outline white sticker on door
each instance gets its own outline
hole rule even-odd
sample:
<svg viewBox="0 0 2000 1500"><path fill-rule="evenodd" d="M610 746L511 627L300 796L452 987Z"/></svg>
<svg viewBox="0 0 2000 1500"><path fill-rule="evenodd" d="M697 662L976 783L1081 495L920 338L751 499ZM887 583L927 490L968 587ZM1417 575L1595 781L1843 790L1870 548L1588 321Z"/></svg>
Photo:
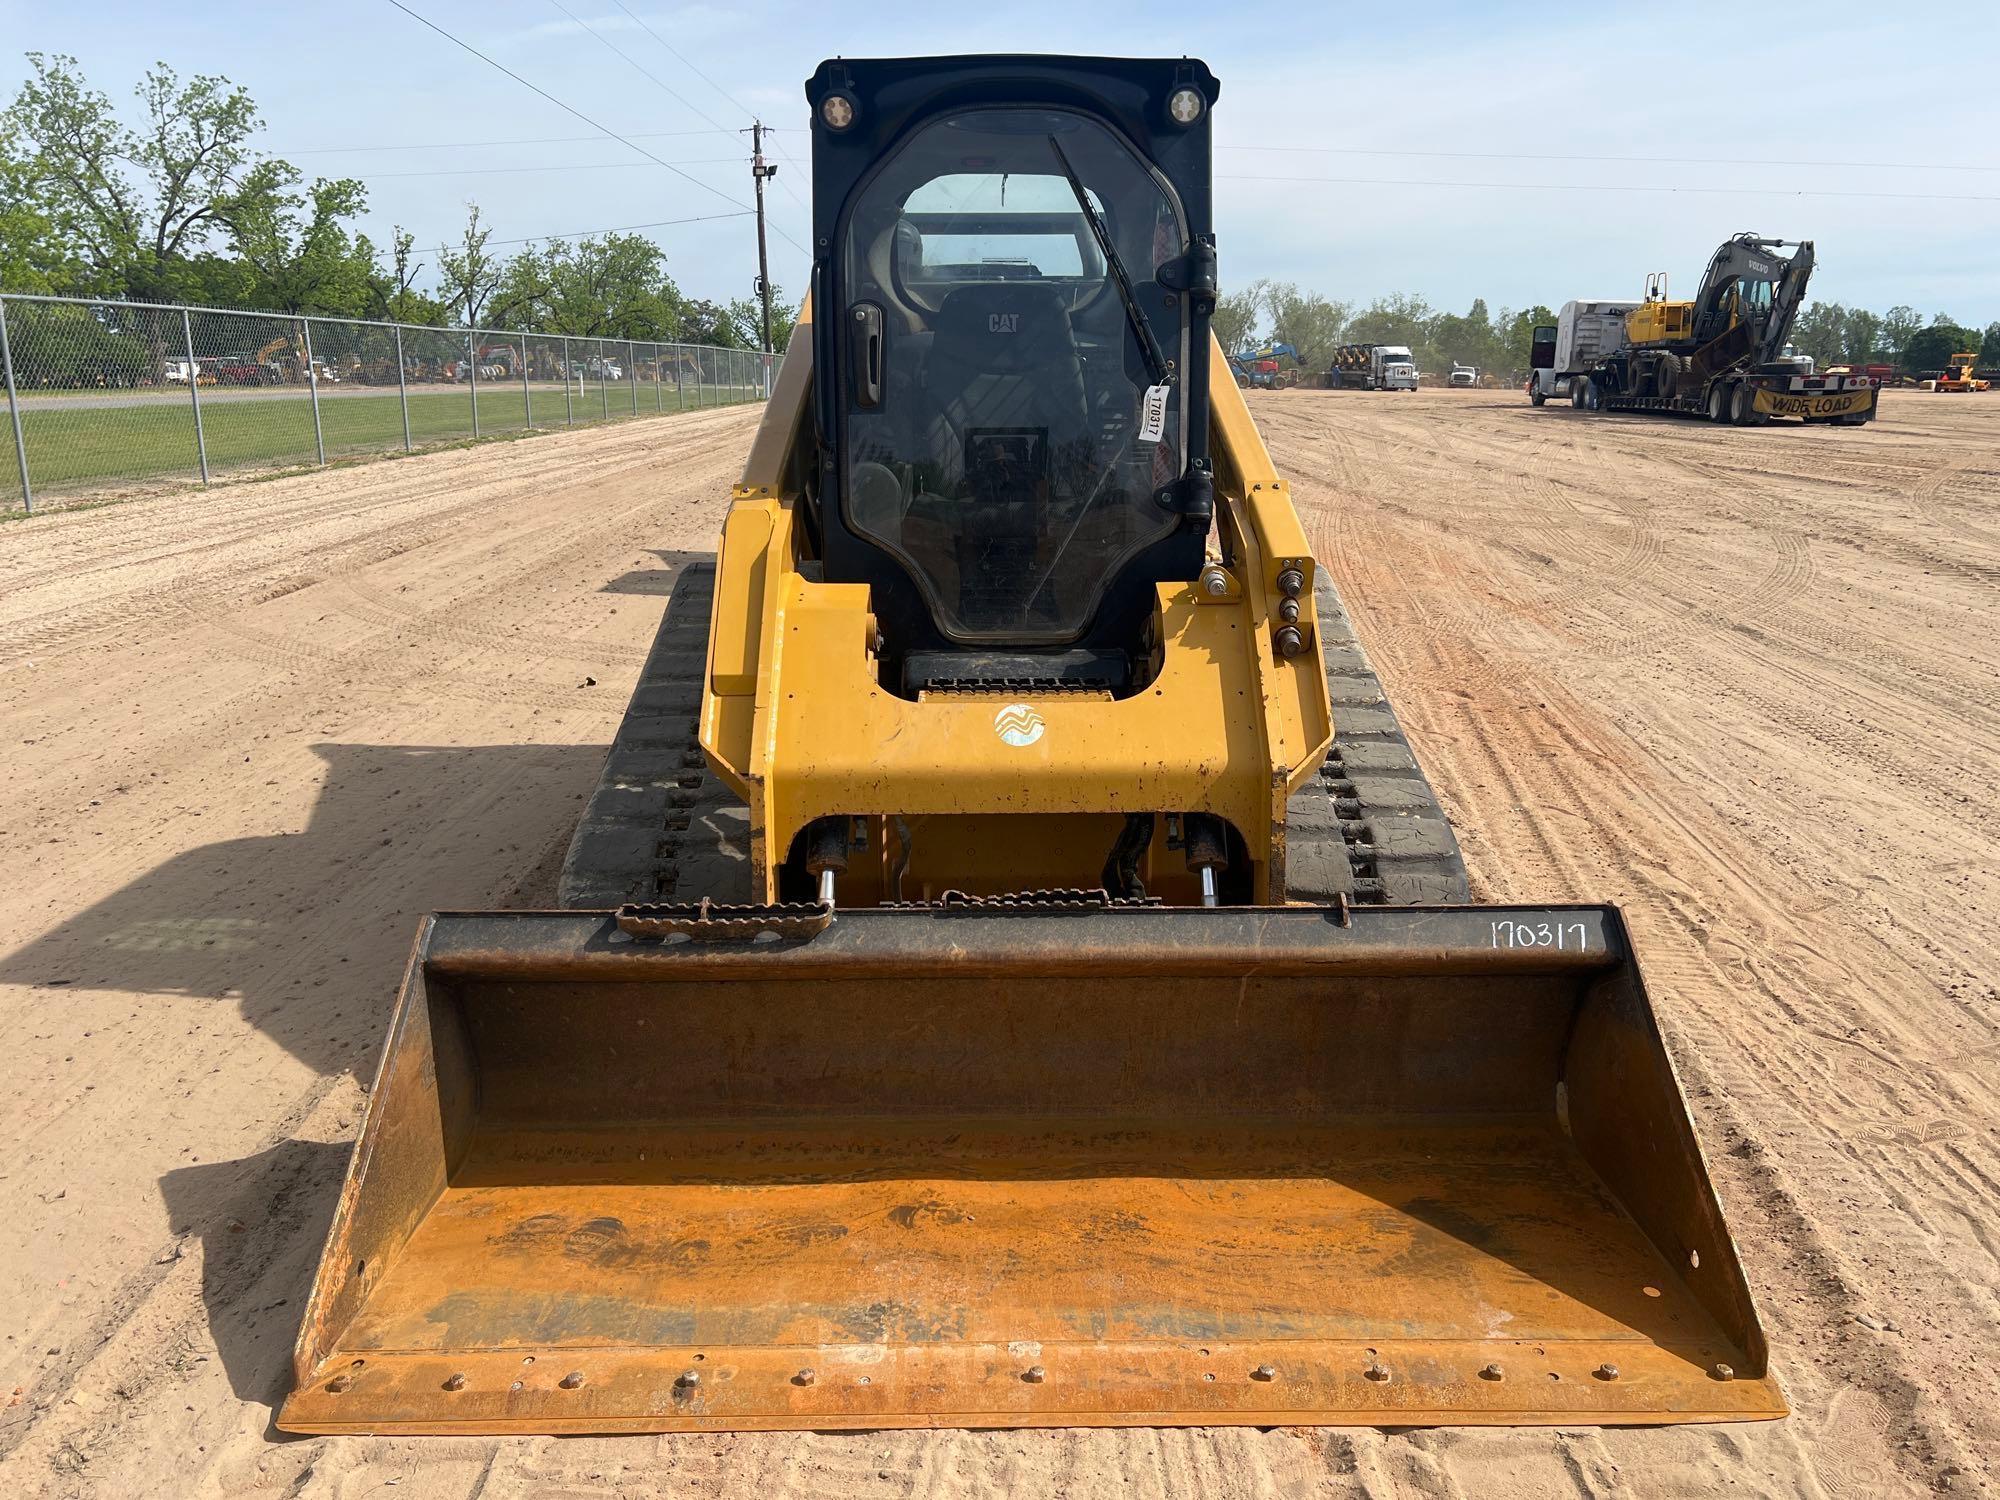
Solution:
<svg viewBox="0 0 2000 1500"><path fill-rule="evenodd" d="M1157 443L1163 439L1170 390L1170 386L1162 384L1148 387L1143 399L1139 441L1147 443Z"/></svg>

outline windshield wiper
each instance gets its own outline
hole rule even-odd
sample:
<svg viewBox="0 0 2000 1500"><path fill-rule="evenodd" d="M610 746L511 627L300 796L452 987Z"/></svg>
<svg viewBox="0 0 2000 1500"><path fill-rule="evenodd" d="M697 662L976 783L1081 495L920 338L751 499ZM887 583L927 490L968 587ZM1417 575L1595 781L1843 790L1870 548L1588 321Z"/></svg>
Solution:
<svg viewBox="0 0 2000 1500"><path fill-rule="evenodd" d="M1129 275L1105 225L1091 205L1085 188L1056 136L1051 134L1047 138L1110 272L1124 308L1129 326L1139 342L1155 386L1172 383L1165 358L1137 303Z"/></svg>

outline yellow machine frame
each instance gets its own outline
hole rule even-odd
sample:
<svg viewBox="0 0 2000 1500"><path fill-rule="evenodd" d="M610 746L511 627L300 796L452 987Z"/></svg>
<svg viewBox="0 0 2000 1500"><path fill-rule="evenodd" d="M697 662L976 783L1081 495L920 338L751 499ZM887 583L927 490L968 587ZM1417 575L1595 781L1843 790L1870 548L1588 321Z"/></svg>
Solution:
<svg viewBox="0 0 2000 1500"><path fill-rule="evenodd" d="M1286 800L1322 761L1333 735L1328 693L1310 606L1315 565L1300 521L1234 384L1211 384L1217 527L1233 564L1221 593L1194 581L1158 585L1157 625L1164 658L1155 682L1122 701L1101 693L1059 692L1020 702L1006 692L899 697L879 682L876 626L865 585L814 582L802 573L802 531L795 523L802 442L810 434L810 302L790 343L761 431L733 496L720 543L700 737L712 766L750 808L754 895L778 900L778 871L798 834L822 816L864 820L869 856L841 881L844 904L938 897L946 884L979 896L1030 887L1093 886L1124 813L1213 813L1235 828L1250 855L1257 903L1283 901ZM1302 650L1285 658L1273 646L1286 570L1303 576ZM1174 901L1198 899L1191 874L1166 853L1162 829L1151 852L1148 887ZM990 820L1015 819L1000 837ZM1211 368L1228 368L1218 345Z"/></svg>

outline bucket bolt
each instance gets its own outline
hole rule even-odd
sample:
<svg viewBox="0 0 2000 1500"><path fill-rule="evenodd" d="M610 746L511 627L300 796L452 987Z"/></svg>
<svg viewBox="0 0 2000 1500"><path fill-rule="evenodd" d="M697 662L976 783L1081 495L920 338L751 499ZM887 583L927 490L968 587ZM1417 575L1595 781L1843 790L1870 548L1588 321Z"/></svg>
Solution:
<svg viewBox="0 0 2000 1500"><path fill-rule="evenodd" d="M799 1370L793 1378L793 1383L803 1387L813 1385L816 1381L816 1371L810 1367L806 1367Z"/></svg>
<svg viewBox="0 0 2000 1500"><path fill-rule="evenodd" d="M583 1371L571 1371L560 1380L559 1385L563 1390L574 1390L580 1388L585 1382Z"/></svg>
<svg viewBox="0 0 2000 1500"><path fill-rule="evenodd" d="M1617 1380L1619 1376L1619 1369L1615 1364L1607 1362L1597 1367L1593 1372L1596 1378L1608 1382Z"/></svg>
<svg viewBox="0 0 2000 1500"><path fill-rule="evenodd" d="M697 1387L701 1381L700 1371L693 1369L688 1369L677 1378L676 1385L685 1388Z"/></svg>
<svg viewBox="0 0 2000 1500"><path fill-rule="evenodd" d="M1211 814L1191 813L1182 817L1182 843L1188 867L1197 874L1201 886L1203 907L1219 906L1218 872L1228 866L1227 842L1222 821Z"/></svg>
<svg viewBox="0 0 2000 1500"><path fill-rule="evenodd" d="M1365 1369L1364 1376L1372 1382L1383 1383L1387 1382L1392 1378L1390 1370L1384 1365L1378 1361L1374 1361Z"/></svg>
<svg viewBox="0 0 2000 1500"><path fill-rule="evenodd" d="M1252 1379L1261 1382L1269 1382L1276 1379L1277 1371L1272 1365L1265 1363L1257 1366L1250 1372Z"/></svg>
<svg viewBox="0 0 2000 1500"><path fill-rule="evenodd" d="M1481 1379L1493 1382L1499 1382L1504 1380L1504 1368L1498 1363L1490 1363L1480 1370L1479 1375Z"/></svg>
<svg viewBox="0 0 2000 1500"><path fill-rule="evenodd" d="M466 1375L460 1371L449 1376L443 1383L443 1389L452 1392L462 1391L466 1387L467 1381Z"/></svg>
<svg viewBox="0 0 2000 1500"><path fill-rule="evenodd" d="M1717 1363L1711 1366L1710 1375L1718 1381L1725 1382L1733 1381L1735 1377L1734 1368L1725 1363Z"/></svg>
<svg viewBox="0 0 2000 1500"><path fill-rule="evenodd" d="M1022 1378L1025 1382L1037 1384L1045 1382L1046 1372L1043 1366L1033 1365L1023 1372Z"/></svg>
<svg viewBox="0 0 2000 1500"><path fill-rule="evenodd" d="M819 901L830 907L834 905L836 878L848 871L849 820L844 817L829 816L815 819L806 830L806 869L816 878Z"/></svg>

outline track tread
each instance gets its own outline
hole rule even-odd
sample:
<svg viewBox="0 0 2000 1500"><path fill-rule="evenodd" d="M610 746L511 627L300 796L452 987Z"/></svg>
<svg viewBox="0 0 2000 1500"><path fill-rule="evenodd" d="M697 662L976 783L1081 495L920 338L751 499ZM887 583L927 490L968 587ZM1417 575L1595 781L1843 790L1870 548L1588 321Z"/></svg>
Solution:
<svg viewBox="0 0 2000 1500"><path fill-rule="evenodd" d="M1468 902L1469 890L1458 842L1379 683L1332 583L1322 574L1316 583L1315 602L1335 726L1335 741L1317 776L1292 795L1287 814L1287 894L1293 900L1397 905Z"/></svg>
<svg viewBox="0 0 2000 1500"><path fill-rule="evenodd" d="M603 774L572 839L559 884L559 905L574 909L709 896L721 901L746 902L752 899L748 808L709 768L699 743L699 720L714 578L712 558L687 562L674 582L659 631L607 757Z"/></svg>

